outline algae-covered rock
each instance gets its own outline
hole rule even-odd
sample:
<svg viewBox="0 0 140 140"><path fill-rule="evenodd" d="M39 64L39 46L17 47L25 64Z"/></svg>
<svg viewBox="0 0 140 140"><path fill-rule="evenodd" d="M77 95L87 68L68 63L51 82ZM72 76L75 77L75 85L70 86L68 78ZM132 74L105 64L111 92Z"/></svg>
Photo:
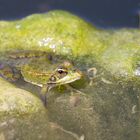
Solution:
<svg viewBox="0 0 140 140"><path fill-rule="evenodd" d="M108 44L108 47L103 53L101 56L101 61L104 67L112 74L119 76L130 78L134 77L139 75L136 69L139 67L139 62L140 58L139 54L140 50L140 38L139 40L140 33L138 30L132 29L121 29L113 32L108 39L107 46Z"/></svg>
<svg viewBox="0 0 140 140"><path fill-rule="evenodd" d="M66 54L64 55L69 54L75 55L79 53L82 54L89 53L90 49L88 51L87 47L88 45L93 42L89 42L88 38L92 39L91 38L92 34L97 30L83 20L82 19L67 12L61 11L54 11L44 14L37 14L29 16L28 17L18 21L12 22L6 23L8 22L2 22L1 25L1 34L0 32L1 40L1 48L0 48L2 51L7 50L13 50L28 49L30 50L35 49L40 50L44 50L48 51L49 50L53 51L57 53ZM96 37L95 39L94 44L95 46L98 42L100 45L100 43Z"/></svg>

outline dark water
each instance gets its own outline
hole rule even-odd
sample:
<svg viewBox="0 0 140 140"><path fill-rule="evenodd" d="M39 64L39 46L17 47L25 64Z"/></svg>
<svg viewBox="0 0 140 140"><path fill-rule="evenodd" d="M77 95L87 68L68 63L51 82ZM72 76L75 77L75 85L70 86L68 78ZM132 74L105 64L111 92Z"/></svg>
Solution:
<svg viewBox="0 0 140 140"><path fill-rule="evenodd" d="M140 0L11 0L13 1L7 0L0 0L0 20L4 19L9 20L20 18L24 17L33 13L39 13L46 12L53 9L61 9L69 11L82 17L98 26L107 28L118 27L132 27L137 28L139 25L139 18L138 14L140 10Z"/></svg>

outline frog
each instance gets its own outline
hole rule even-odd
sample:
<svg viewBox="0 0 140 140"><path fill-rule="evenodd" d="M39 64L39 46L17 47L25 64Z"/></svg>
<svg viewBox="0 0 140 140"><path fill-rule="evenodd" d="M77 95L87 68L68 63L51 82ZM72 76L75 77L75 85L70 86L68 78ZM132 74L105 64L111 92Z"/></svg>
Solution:
<svg viewBox="0 0 140 140"><path fill-rule="evenodd" d="M54 54L44 52L36 51L21 51L19 52L8 52L7 55L3 61L3 64L0 65L0 76L4 78L9 81L13 81L14 82L22 78L27 82L37 86L41 87L41 98L45 106L47 105L47 96L51 89L57 86L66 85L82 78L82 72L74 66L72 62L68 60L64 60L60 59L59 61L59 57Z"/></svg>

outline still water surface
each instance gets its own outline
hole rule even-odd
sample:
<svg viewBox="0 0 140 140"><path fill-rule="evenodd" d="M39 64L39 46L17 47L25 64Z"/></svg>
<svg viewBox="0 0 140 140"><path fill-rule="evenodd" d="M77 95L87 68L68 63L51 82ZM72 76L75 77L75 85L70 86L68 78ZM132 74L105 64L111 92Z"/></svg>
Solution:
<svg viewBox="0 0 140 140"><path fill-rule="evenodd" d="M10 0L0 0L0 20L5 19L6 19L10 20L24 17L33 13L39 13L46 12L53 9L61 9L69 11L73 13L82 17L98 26L106 28L127 27L132 27L137 28L138 26L139 18L138 20L138 15L140 7L140 0L40 0L36 1L32 0L26 0L22 1L16 0L8 1Z"/></svg>

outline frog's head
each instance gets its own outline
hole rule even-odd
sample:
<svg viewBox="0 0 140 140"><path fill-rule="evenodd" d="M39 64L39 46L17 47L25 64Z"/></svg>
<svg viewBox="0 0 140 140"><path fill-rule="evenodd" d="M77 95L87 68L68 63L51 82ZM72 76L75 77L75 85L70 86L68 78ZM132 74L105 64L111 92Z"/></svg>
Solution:
<svg viewBox="0 0 140 140"><path fill-rule="evenodd" d="M67 61L64 62L60 65L59 65L51 76L49 81L48 83L49 85L53 85L57 86L58 85L62 85L70 83L75 81L81 79L82 75L82 72L81 71L76 69L72 64L71 62Z"/></svg>

